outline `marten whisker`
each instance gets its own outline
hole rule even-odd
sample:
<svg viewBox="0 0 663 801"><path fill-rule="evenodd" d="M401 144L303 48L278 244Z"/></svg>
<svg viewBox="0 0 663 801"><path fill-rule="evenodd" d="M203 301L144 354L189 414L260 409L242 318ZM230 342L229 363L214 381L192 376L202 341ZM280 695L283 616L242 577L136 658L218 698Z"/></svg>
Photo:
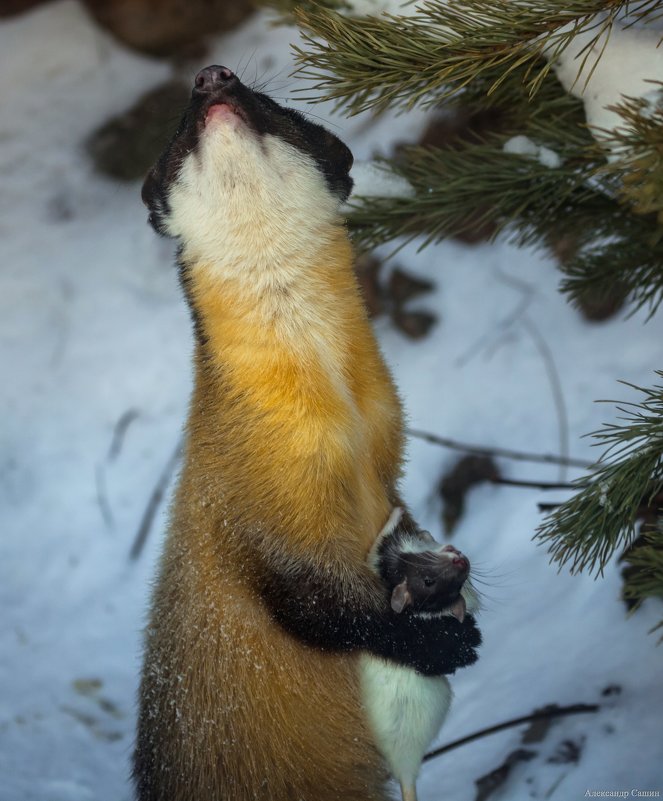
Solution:
<svg viewBox="0 0 663 801"><path fill-rule="evenodd" d="M264 92L269 90L269 94L272 99L282 99L273 94L271 90L273 89L272 82L279 78L285 71L288 67L284 67L263 81L263 78L267 72L267 68L263 70L260 76L254 82L250 87L255 91ZM282 82L277 91L292 85L293 81L291 80L287 80Z"/></svg>
<svg viewBox="0 0 663 801"><path fill-rule="evenodd" d="M252 50L251 54L241 70L239 65L244 57L246 53L246 49L244 50L242 55L240 58L236 72L239 72L238 79L242 81L244 74L250 63L252 59L254 59L257 50L257 46Z"/></svg>

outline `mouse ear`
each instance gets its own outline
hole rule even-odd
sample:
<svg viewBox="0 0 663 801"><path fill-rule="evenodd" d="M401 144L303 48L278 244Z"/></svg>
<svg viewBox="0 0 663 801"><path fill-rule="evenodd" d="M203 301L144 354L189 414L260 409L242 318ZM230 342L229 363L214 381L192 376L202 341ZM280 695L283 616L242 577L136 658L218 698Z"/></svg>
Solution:
<svg viewBox="0 0 663 801"><path fill-rule="evenodd" d="M449 608L449 613L453 616L458 619L461 624L464 621L466 612L466 604L465 600L462 595L459 595L458 600L457 598Z"/></svg>
<svg viewBox="0 0 663 801"><path fill-rule="evenodd" d="M393 588L391 599L391 607L394 612L400 613L412 603L412 597L407 587L407 581L404 580Z"/></svg>

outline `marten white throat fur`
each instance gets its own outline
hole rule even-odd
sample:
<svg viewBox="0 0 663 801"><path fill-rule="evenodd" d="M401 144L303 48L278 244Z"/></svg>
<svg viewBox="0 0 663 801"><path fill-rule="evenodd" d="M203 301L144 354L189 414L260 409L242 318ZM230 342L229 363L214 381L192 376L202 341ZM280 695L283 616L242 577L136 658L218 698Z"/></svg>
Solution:
<svg viewBox="0 0 663 801"><path fill-rule="evenodd" d="M184 458L147 626L134 765L138 801L387 801L387 771L362 705L359 656L369 653L428 675L443 675L475 661L480 636L472 617L426 617L391 610L389 578L373 572L367 554L394 506L402 506L397 489L402 457L402 412L369 324L353 273L353 252L338 208L351 191L352 153L335 135L241 83L228 68L213 66L198 73L189 106L174 137L144 182L143 195L154 229L179 241L180 275L195 324L195 380L186 431Z"/></svg>

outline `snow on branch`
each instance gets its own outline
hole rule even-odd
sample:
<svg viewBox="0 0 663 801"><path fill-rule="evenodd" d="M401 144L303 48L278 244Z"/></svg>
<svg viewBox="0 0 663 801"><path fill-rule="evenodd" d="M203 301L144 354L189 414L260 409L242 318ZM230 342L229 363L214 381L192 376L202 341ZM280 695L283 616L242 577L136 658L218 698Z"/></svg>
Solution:
<svg viewBox="0 0 663 801"><path fill-rule="evenodd" d="M663 50L660 31L621 26L620 23L603 28L598 36L590 30L577 32L562 52L552 57L555 73L566 90L583 101L588 125L598 142L613 150L609 158L618 159L618 152L614 150L616 143L609 133L622 125L623 119L618 106L627 98L644 100L646 104L656 105L656 89L653 83L654 79L663 77Z"/></svg>
<svg viewBox="0 0 663 801"><path fill-rule="evenodd" d="M354 183L352 196L371 197L400 198L413 197L414 189L406 179L393 172L384 162L374 161L365 161L363 162L355 162L351 172Z"/></svg>

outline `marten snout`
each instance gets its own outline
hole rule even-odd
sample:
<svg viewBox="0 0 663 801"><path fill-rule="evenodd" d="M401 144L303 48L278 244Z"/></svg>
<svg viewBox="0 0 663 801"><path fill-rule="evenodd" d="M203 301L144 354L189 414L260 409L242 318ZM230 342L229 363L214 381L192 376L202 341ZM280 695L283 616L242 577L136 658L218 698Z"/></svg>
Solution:
<svg viewBox="0 0 663 801"><path fill-rule="evenodd" d="M324 208L331 201L334 209L351 194L352 182L349 174L353 161L352 153L338 137L292 108L283 107L267 96L242 83L230 68L219 65L211 65L199 71L194 78L190 102L174 136L144 182L142 197L150 212L150 222L160 234L184 237L191 245L201 233L208 241L215 228L209 211L234 195L233 206L246 216L260 201L261 206L251 220L253 225L284 208L308 216L311 207ZM209 221L209 231L197 223L202 216ZM239 223L244 231L249 223L243 218Z"/></svg>
<svg viewBox="0 0 663 801"><path fill-rule="evenodd" d="M209 93L222 88L233 82L238 80L234 73L225 66L211 65L199 71L195 78L193 92L196 93Z"/></svg>

